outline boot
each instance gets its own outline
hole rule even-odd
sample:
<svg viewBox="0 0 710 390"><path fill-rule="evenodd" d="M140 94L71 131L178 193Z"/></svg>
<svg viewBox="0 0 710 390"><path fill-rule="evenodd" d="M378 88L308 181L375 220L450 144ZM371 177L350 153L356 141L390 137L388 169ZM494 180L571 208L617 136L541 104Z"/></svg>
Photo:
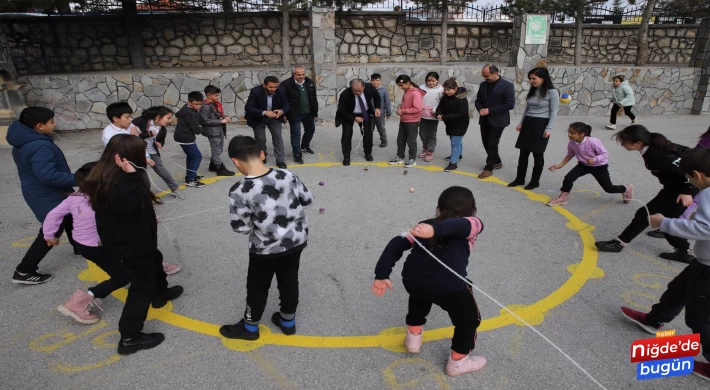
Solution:
<svg viewBox="0 0 710 390"><path fill-rule="evenodd" d="M533 167L531 181L524 188L527 190L531 190L539 187L539 180L542 173L543 167Z"/></svg>
<svg viewBox="0 0 710 390"><path fill-rule="evenodd" d="M227 169L224 165L225 164L221 164L221 165L217 167L216 174L218 176L234 176L235 174L234 172Z"/></svg>
<svg viewBox="0 0 710 390"><path fill-rule="evenodd" d="M208 169L211 172L217 172L217 166L212 162L210 162Z"/></svg>
<svg viewBox="0 0 710 390"><path fill-rule="evenodd" d="M526 174L527 166L523 166L525 167L519 165L517 168L517 172L516 179L512 182L508 184L508 187L514 187L522 185L525 183L525 178Z"/></svg>
<svg viewBox="0 0 710 390"><path fill-rule="evenodd" d="M72 317L74 319L78 322L84 324L94 324L99 322L99 317L90 311L94 306L94 297L81 289L78 289L68 300L57 308L59 312L66 316Z"/></svg>

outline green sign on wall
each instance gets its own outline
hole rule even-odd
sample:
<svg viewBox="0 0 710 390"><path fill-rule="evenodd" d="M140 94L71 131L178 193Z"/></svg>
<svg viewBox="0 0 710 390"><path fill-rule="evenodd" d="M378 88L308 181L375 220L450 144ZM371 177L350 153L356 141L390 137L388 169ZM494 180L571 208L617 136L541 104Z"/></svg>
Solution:
<svg viewBox="0 0 710 390"><path fill-rule="evenodd" d="M527 15L526 29L525 40L524 44L546 44L547 34L547 15Z"/></svg>

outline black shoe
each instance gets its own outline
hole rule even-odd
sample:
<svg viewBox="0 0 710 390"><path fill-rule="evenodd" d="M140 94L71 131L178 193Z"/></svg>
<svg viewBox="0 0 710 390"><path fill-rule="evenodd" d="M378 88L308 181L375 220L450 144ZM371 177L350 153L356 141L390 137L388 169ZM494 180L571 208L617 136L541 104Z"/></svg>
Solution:
<svg viewBox="0 0 710 390"><path fill-rule="evenodd" d="M294 159L295 163L300 164L304 164L304 162L301 156L299 155L300 156L295 156Z"/></svg>
<svg viewBox="0 0 710 390"><path fill-rule="evenodd" d="M507 187L514 187L519 186L524 184L524 179L518 179L516 178L515 180L507 185Z"/></svg>
<svg viewBox="0 0 710 390"><path fill-rule="evenodd" d="M529 183L523 188L526 190L531 190L539 187L539 182L537 181L532 181Z"/></svg>
<svg viewBox="0 0 710 390"><path fill-rule="evenodd" d="M50 274L42 274L35 272L31 272L24 275L21 275L18 271L14 271L14 274L12 279L12 283L19 284L24 284L33 285L42 284L47 282L54 277Z"/></svg>
<svg viewBox="0 0 710 390"><path fill-rule="evenodd" d="M658 229L657 229L655 230L654 230L647 232L647 235L654 238L665 238L665 234Z"/></svg>
<svg viewBox="0 0 710 390"><path fill-rule="evenodd" d="M366 161L370 162L374 160L372 155L370 154L366 154L365 157Z"/></svg>
<svg viewBox="0 0 710 390"><path fill-rule="evenodd" d="M197 180L192 180L194 181L187 181L186 184L187 187L198 188L202 188L206 186L205 184Z"/></svg>
<svg viewBox="0 0 710 390"><path fill-rule="evenodd" d="M150 349L155 347L162 343L166 337L161 333L154 333L146 334L141 332L138 336L131 338L121 338L119 342L117 352L121 355L126 355L134 353L140 350Z"/></svg>
<svg viewBox="0 0 710 390"><path fill-rule="evenodd" d="M287 169L287 164L284 163L286 162L277 162L277 167L281 169Z"/></svg>
<svg viewBox="0 0 710 390"><path fill-rule="evenodd" d="M198 181L203 179L206 177L202 175L196 175L195 177L195 181L196 180Z"/></svg>
<svg viewBox="0 0 710 390"><path fill-rule="evenodd" d="M296 333L296 328L294 323L294 326L288 327L284 326L281 321L281 317L279 312L277 312L272 315L271 320L273 324L280 328L285 335L292 335Z"/></svg>
<svg viewBox="0 0 710 390"><path fill-rule="evenodd" d="M457 164L455 163L449 163L445 169L444 168L444 172L449 172L457 169Z"/></svg>
<svg viewBox="0 0 710 390"><path fill-rule="evenodd" d="M382 148L387 147L388 145L387 141L383 141L383 143L382 141L379 147Z"/></svg>
<svg viewBox="0 0 710 390"><path fill-rule="evenodd" d="M229 170L223 165L225 164L221 164L218 168L218 169L216 173L217 176L234 176L235 174L235 172Z"/></svg>
<svg viewBox="0 0 710 390"><path fill-rule="evenodd" d="M303 153L314 154L314 151L309 147L302 147L301 149Z"/></svg>
<svg viewBox="0 0 710 390"><path fill-rule="evenodd" d="M215 163L210 162L208 169L211 172L217 172L218 167L214 164Z"/></svg>
<svg viewBox="0 0 710 390"><path fill-rule="evenodd" d="M449 161L451 158L451 156L448 156L444 159L447 161ZM459 160L462 160L463 156L462 158L462 155L460 155Z"/></svg>
<svg viewBox="0 0 710 390"><path fill-rule="evenodd" d="M599 252L617 252L617 253L622 251L624 247L619 240L611 240L609 241L603 241L595 242L595 246L597 247Z"/></svg>
<svg viewBox="0 0 710 390"><path fill-rule="evenodd" d="M682 251L676 248L673 252L660 253L660 257L667 260L675 261L687 264L690 264L696 257L689 251Z"/></svg>
<svg viewBox="0 0 710 390"><path fill-rule="evenodd" d="M350 166L350 159L348 158L344 158L342 163L344 167L345 166Z"/></svg>
<svg viewBox="0 0 710 390"><path fill-rule="evenodd" d="M152 302L152 307L156 309L162 308L166 305L168 301L171 301L181 296L184 290L182 286L174 286L166 289L162 295L155 298Z"/></svg>
<svg viewBox="0 0 710 390"><path fill-rule="evenodd" d="M247 330L244 325L244 321L243 319L236 324L232 325L226 325L222 326L219 330L221 335L227 338L234 339L251 340L251 341L259 339L259 331L253 332Z"/></svg>

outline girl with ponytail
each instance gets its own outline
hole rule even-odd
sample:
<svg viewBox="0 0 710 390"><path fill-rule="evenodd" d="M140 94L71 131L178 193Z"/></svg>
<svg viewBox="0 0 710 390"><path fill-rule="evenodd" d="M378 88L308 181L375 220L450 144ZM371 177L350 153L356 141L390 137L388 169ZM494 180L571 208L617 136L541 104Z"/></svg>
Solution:
<svg viewBox="0 0 710 390"><path fill-rule="evenodd" d="M575 181L584 175L591 174L607 193L617 193L622 194L622 200L627 204L633 197L633 184L623 185L613 185L608 170L608 153L599 139L591 137L591 126L581 122L575 122L570 125L568 131L569 142L567 149L567 155L562 162L551 166L548 170L553 171L563 168L573 157L577 157L578 163L565 177L559 195L547 203L548 206L553 207L567 204L569 194Z"/></svg>

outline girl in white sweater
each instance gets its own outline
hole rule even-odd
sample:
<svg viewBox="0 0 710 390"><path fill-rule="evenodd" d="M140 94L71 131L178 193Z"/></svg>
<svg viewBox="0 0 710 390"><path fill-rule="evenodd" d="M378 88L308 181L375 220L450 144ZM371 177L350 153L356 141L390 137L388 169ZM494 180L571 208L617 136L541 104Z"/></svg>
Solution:
<svg viewBox="0 0 710 390"><path fill-rule="evenodd" d="M438 120L434 114L444 93L443 87L439 83L439 74L435 72L429 72L425 79L426 83L421 85L419 88L426 92L423 98L423 106L419 132L423 147L423 151L417 156L427 162L433 161L433 154L436 149Z"/></svg>

